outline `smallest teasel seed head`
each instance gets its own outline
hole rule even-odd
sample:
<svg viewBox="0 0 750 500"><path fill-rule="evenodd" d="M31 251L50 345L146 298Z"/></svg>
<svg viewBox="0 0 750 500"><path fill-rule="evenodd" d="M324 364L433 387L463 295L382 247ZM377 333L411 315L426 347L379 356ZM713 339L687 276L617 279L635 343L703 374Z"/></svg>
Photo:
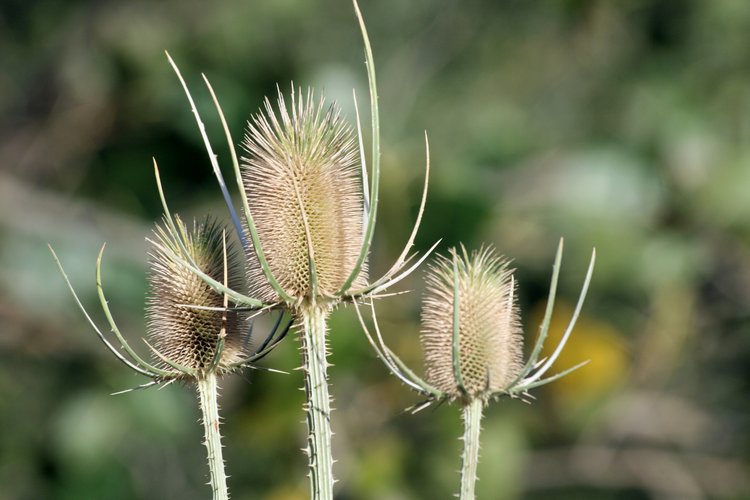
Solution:
<svg viewBox="0 0 750 500"><path fill-rule="evenodd" d="M175 217L175 228L180 235L173 235L169 228L157 225L150 258L149 287L150 291L147 303L147 332L157 356L156 365L169 370L171 363L194 370L198 375L212 369L225 370L232 364L241 360L249 339L245 313L226 308L224 295L216 292L202 279L182 264L176 257L189 258L210 277L222 283L227 277L228 285L236 289L241 285L242 277L236 253L226 240L224 227L209 217L200 223L195 221L189 230L179 217Z"/></svg>
<svg viewBox="0 0 750 500"><path fill-rule="evenodd" d="M424 350L427 382L444 393L449 399L460 399L466 403L477 398L487 400L513 383L523 369L522 353L523 347L518 307L515 298L515 284L506 259L498 255L492 247L485 247L470 254L462 246L460 254L455 248L451 249L449 257L438 256L428 270L421 316L422 321L421 342Z"/></svg>
<svg viewBox="0 0 750 500"><path fill-rule="evenodd" d="M449 257L438 256L428 271L422 309L422 325L420 338L425 356L426 375L424 380L416 374L384 343L374 306L370 303L375 335L370 332L356 302L354 306L366 337L390 372L415 391L427 397L427 401L411 408L416 412L433 402L458 399L466 407L477 401L484 402L505 396L527 398L530 390L551 383L584 366L587 360L553 375L544 376L557 360L570 337L583 306L592 277L596 256L593 251L575 309L563 335L548 357L539 359L547 337L553 313L564 243L561 239L556 253L546 308L537 337L526 361L522 362L522 344L519 314L515 296L515 282L507 260L497 255L491 247L485 247L468 255L462 245L460 253L452 248Z"/></svg>

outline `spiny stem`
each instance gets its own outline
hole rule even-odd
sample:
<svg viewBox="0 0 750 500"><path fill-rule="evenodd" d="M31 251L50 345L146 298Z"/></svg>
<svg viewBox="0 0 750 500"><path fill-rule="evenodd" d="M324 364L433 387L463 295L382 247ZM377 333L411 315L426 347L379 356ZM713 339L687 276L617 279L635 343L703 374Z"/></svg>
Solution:
<svg viewBox="0 0 750 500"><path fill-rule="evenodd" d="M221 436L219 429L219 411L217 397L217 378L215 372L209 372L204 377L199 379L197 383L205 435L204 443L207 449L210 472L210 486L212 487L214 500L228 500L229 498L222 454Z"/></svg>
<svg viewBox="0 0 750 500"><path fill-rule="evenodd" d="M477 477L477 467L479 455L479 442L483 406L483 402L481 398L476 398L463 407L464 433L463 440L464 444L462 460L460 500L475 500L475 484Z"/></svg>
<svg viewBox="0 0 750 500"><path fill-rule="evenodd" d="M331 408L327 377L326 322L328 311L313 305L311 307L303 309L301 313L303 324L302 346L304 358L305 388L307 399L308 449L307 447L311 495L311 500L333 500L333 463L331 447L331 431L330 420Z"/></svg>

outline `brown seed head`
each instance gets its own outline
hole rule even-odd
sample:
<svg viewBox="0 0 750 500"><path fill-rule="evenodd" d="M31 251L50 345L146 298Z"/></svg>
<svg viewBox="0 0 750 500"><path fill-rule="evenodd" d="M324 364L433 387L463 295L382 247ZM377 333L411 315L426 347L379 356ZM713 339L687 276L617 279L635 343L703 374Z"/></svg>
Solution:
<svg viewBox="0 0 750 500"><path fill-rule="evenodd" d="M202 370L210 366L215 356L218 341L224 327L226 336L218 367L222 368L241 359L247 343L248 327L245 314L231 311L226 312L193 308L185 306L224 307L224 296L215 291L199 277L175 260L170 251L185 258L179 245L167 228L157 225L154 232L156 237L150 256L149 293L147 304L147 331L154 348L172 362L193 369ZM224 227L210 218L199 224L194 221L192 230L188 230L180 218L175 216L176 226L188 252L200 269L217 281L224 283ZM242 285L242 275L236 253L227 241L228 286L236 290ZM172 369L162 359L156 359L157 364L166 369Z"/></svg>
<svg viewBox="0 0 750 500"><path fill-rule="evenodd" d="M278 115L267 98L265 102L265 112L255 116L249 124L243 143L246 155L243 159L243 179L250 209L270 269L283 289L291 296L299 298L310 296L312 292L308 252L312 253L318 280L318 296L331 295L343 285L354 267L360 251L363 232L363 202L358 167L358 157L352 129L344 123L334 105L324 109L323 98L316 104L310 91L304 99L300 90L291 96L291 105L288 110L281 92L278 96ZM266 280L256 257L251 255L249 267L250 295L269 302L277 301L278 297ZM364 267L353 287L362 286L366 280L366 267Z"/></svg>
<svg viewBox="0 0 750 500"><path fill-rule="evenodd" d="M516 302L508 262L490 247L486 247L468 256L464 248L460 254L454 249L450 250L450 259L439 255L428 270L421 316L422 323L421 340L425 356L427 381L452 398L487 399L513 382L522 369L522 340L518 308ZM454 258L457 265L458 285L458 325L460 378L467 393L462 393L454 372L453 353L454 307Z"/></svg>

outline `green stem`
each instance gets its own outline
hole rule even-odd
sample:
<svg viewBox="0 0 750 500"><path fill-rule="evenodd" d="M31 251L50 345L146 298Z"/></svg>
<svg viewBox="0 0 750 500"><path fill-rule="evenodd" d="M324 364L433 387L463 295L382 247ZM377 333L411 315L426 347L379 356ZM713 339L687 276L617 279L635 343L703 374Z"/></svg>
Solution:
<svg viewBox="0 0 750 500"><path fill-rule="evenodd" d="M475 500L475 484L477 477L477 467L479 455L479 442L483 404L482 398L472 399L472 401L463 407L464 433L463 439L464 445L462 460L460 500Z"/></svg>
<svg viewBox="0 0 750 500"><path fill-rule="evenodd" d="M222 454L218 401L217 379L215 372L209 372L204 378L200 378L197 383L205 435L204 443L207 449L210 472L210 486L212 487L214 500L228 500L229 498Z"/></svg>
<svg viewBox="0 0 750 500"><path fill-rule="evenodd" d="M328 311L314 305L301 311L304 329L302 340L302 346L304 358L305 388L307 399L308 449L307 447L311 495L311 500L333 500L333 462L331 448L331 434L330 418L331 410L327 376L326 322Z"/></svg>

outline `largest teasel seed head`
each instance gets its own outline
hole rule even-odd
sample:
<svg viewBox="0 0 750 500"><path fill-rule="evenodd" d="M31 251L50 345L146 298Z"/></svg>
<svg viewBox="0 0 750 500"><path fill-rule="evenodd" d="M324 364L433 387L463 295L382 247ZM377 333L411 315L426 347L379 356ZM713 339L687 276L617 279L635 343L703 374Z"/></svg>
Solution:
<svg viewBox="0 0 750 500"><path fill-rule="evenodd" d="M245 313L225 309L225 300L223 295L216 292L202 279L184 266L176 257L193 260L198 267L215 280L225 282L225 261L227 281L230 287L239 288L242 281L242 274L236 254L230 242L226 241L224 226L209 218L200 223L194 221L192 228L188 229L179 217L175 217L175 228L179 235L174 235L171 228L157 225L152 249L150 253L149 292L147 303L147 333L158 356L157 364L167 369L171 368L164 358L175 364L200 372L213 368L220 370L242 359L247 342L248 326ZM182 240L183 246L175 236Z"/></svg>
<svg viewBox="0 0 750 500"><path fill-rule="evenodd" d="M363 236L363 202L359 177L358 151L352 129L342 121L339 112L333 105L325 107L323 99L315 102L311 91L304 98L300 90L291 94L291 105L288 109L283 96L279 91L277 112L267 98L265 102L265 113L258 114L249 123L243 144L246 154L243 158L243 180L249 206L270 271L287 294L295 298L331 296L343 286L354 268L360 252ZM278 295L267 281L256 255L251 255L249 266L249 284L251 295L269 302L279 301ZM364 285L366 278L366 264L352 285L356 288ZM313 282L312 266L317 283Z"/></svg>
<svg viewBox="0 0 750 500"><path fill-rule="evenodd" d="M425 356L426 380L453 400L459 398L466 402L479 398L485 400L508 387L518 376L523 368L522 355L523 348L518 308L515 299L512 271L508 267L508 262L489 246L468 255L465 249L460 252L450 249L450 257L438 256L428 271L421 315L422 322L421 341Z"/></svg>

